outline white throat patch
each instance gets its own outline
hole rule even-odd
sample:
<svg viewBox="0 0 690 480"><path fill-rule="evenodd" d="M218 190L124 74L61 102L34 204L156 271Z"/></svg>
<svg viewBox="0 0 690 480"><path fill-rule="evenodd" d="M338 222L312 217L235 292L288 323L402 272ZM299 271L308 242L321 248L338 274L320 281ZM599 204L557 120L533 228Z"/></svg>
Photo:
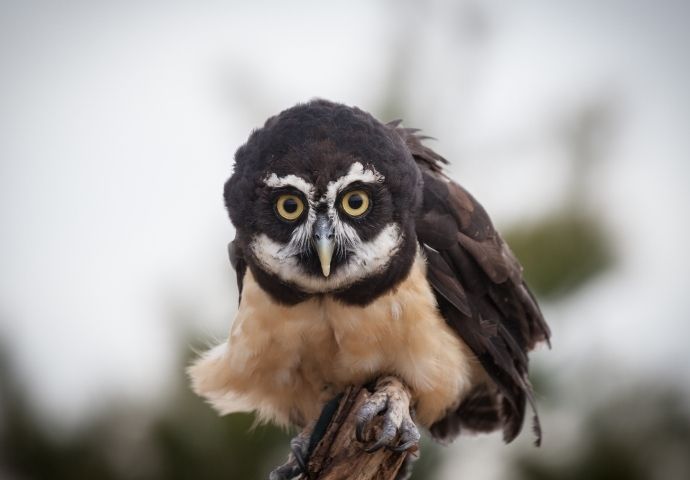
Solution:
<svg viewBox="0 0 690 480"><path fill-rule="evenodd" d="M380 272L387 266L399 249L402 242L402 238L398 225L390 222L375 238L367 242L361 242L349 254L346 263L342 265L328 277L315 276L306 272L291 247L292 241L286 245L277 243L264 234L260 234L254 237L249 245L253 253L264 269L276 275L281 279L295 284L307 293L323 293L339 289Z"/></svg>

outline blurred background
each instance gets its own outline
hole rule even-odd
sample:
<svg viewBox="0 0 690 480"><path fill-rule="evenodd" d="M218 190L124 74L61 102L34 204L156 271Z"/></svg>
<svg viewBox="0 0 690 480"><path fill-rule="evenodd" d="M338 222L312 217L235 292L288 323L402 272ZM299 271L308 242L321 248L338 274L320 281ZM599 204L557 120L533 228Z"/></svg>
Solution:
<svg viewBox="0 0 690 480"><path fill-rule="evenodd" d="M224 249L234 233L222 205L222 185L231 172L234 152L267 117L304 100L321 97L361 107L384 121L400 118L437 139L429 144L451 161L450 174L480 199L521 260L553 331L553 350L542 347L532 355L532 370L545 432L542 448L533 447L528 425L519 440L504 446L499 434L461 438L446 449L425 441L415 479L690 479L690 257L690 131L690 3L679 1L382 1L314 2L127 1L119 2L1 0L0 9L0 479L261 479L286 456L288 434L266 426L250 430L253 419L246 414L220 418L190 392L183 368L198 351L225 336L237 303L235 280Z"/></svg>

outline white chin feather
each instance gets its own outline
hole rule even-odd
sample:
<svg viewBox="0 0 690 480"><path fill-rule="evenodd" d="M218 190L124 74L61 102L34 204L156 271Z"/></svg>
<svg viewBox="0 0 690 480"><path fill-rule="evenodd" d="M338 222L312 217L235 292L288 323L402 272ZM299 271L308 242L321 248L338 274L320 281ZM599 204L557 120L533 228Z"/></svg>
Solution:
<svg viewBox="0 0 690 480"><path fill-rule="evenodd" d="M317 276L307 273L304 269L290 244L285 245L277 243L264 234L260 234L253 237L250 246L255 257L265 270L277 276L282 280L295 284L307 293L324 293L340 289L382 271L389 263L400 247L402 240L399 227L394 223L390 223L373 239L368 242L359 242L350 248L347 263L341 266L327 277Z"/></svg>

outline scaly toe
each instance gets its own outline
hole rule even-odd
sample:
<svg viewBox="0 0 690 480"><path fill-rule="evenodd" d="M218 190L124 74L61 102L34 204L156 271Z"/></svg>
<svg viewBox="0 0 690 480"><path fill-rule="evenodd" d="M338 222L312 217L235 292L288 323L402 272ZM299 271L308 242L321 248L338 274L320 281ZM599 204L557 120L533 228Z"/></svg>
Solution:
<svg viewBox="0 0 690 480"><path fill-rule="evenodd" d="M269 480L290 480L296 477L302 473L300 466L295 462L288 461L284 464L278 467L271 472L269 476Z"/></svg>
<svg viewBox="0 0 690 480"><path fill-rule="evenodd" d="M375 416L382 412L387 408L388 400L388 396L383 392L375 392L364 404L357 413L356 428L356 437L359 442L366 443L367 439L365 434Z"/></svg>
<svg viewBox="0 0 690 480"><path fill-rule="evenodd" d="M272 471L269 476L269 480L290 480L307 471L306 462L307 464L309 453L309 437L297 436L290 441L291 452L286 462Z"/></svg>
<svg viewBox="0 0 690 480"><path fill-rule="evenodd" d="M394 377L385 377L378 382L376 391L363 405L357 415L356 434L358 441L365 444L371 439L371 443L363 448L368 452L373 452L385 447L401 452L414 448L420 439L420 434L410 414L410 398L408 390L402 382ZM374 418L381 413L383 418L379 429L371 428Z"/></svg>
<svg viewBox="0 0 690 480"><path fill-rule="evenodd" d="M309 456L309 447L310 441L309 436L303 435L298 435L291 440L290 444L291 452L286 462L272 471L269 476L269 480L289 480L294 478L307 471L307 463Z"/></svg>
<svg viewBox="0 0 690 480"><path fill-rule="evenodd" d="M415 449L421 437L420 433L415 423L408 417L404 419L400 429L400 433L398 441L398 445L392 448L395 452L403 452L411 449Z"/></svg>
<svg viewBox="0 0 690 480"><path fill-rule="evenodd" d="M325 404L319 417L310 423L307 427L290 441L290 454L287 461L282 465L274 469L269 476L269 480L289 480L298 476L303 473L308 474L308 462L312 452L316 445L323 437L330 422L337 409L343 394L339 394Z"/></svg>

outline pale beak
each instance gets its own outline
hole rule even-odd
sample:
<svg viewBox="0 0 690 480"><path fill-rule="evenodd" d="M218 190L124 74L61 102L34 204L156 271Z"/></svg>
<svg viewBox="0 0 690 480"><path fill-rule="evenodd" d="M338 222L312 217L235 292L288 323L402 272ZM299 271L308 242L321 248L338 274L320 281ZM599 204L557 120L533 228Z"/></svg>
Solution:
<svg viewBox="0 0 690 480"><path fill-rule="evenodd" d="M330 276L331 264L335 243L334 239L333 228L330 221L325 214L318 215L314 226L313 237L315 248L319 258L323 275L326 277Z"/></svg>
<svg viewBox="0 0 690 480"><path fill-rule="evenodd" d="M334 243L332 239L322 239L316 241L316 248L317 252L321 265L322 272L325 277L328 277L330 273L332 256L334 249Z"/></svg>

